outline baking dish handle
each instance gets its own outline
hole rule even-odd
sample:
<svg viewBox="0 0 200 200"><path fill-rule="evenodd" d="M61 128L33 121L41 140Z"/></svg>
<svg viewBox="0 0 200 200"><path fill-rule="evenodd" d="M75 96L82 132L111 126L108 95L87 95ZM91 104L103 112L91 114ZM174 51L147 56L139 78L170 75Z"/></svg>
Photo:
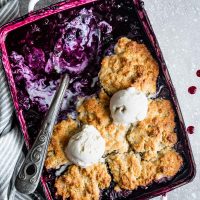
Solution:
<svg viewBox="0 0 200 200"><path fill-rule="evenodd" d="M40 0L30 0L29 3L28 7L28 11L29 13L33 11L35 6L39 1Z"/></svg>

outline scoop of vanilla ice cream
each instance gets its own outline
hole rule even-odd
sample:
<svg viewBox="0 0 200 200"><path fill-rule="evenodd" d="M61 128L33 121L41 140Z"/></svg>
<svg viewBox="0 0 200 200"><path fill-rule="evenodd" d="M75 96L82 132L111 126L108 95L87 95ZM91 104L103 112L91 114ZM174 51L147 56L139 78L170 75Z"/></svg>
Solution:
<svg viewBox="0 0 200 200"><path fill-rule="evenodd" d="M137 90L133 87L130 87L130 88L118 91L111 98L110 103L110 107L111 115L115 123L128 124L143 120L146 117L148 109L148 100L145 94L144 93Z"/></svg>
<svg viewBox="0 0 200 200"><path fill-rule="evenodd" d="M105 150L105 141L99 132L94 126L90 125L84 125L82 131L79 132L71 137L65 150L68 159L75 164L80 166L84 168L91 165L99 162Z"/></svg>

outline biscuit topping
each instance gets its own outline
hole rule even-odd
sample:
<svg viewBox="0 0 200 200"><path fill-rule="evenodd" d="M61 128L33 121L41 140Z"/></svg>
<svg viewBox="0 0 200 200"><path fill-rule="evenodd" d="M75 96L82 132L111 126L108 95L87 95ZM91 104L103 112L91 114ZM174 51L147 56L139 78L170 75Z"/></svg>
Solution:
<svg viewBox="0 0 200 200"><path fill-rule="evenodd" d="M184 161L182 155L178 153L174 147L178 140L176 132L176 125L174 108L170 100L163 98L147 99L147 96L156 92L156 84L159 71L158 65L145 45L138 43L127 38L123 37L116 44L113 55L107 56L103 59L99 77L101 89L97 94L87 97L80 101L76 108L77 116L76 120L69 118L56 125L54 131L48 150L47 158L45 163L46 169L56 169L64 165L69 165L64 172L55 179L56 196L73 200L99 200L101 198L101 190L106 189L106 193L115 195L122 190L135 190L142 187L147 187L154 182L160 181L164 178L171 178L179 172ZM100 163L103 155L105 163Z"/></svg>
<svg viewBox="0 0 200 200"><path fill-rule="evenodd" d="M69 168L63 175L56 179L55 184L55 186L57 190L56 194L63 197L62 198L63 200L69 198L69 196L71 200L99 200L100 194L100 189L104 189L110 186L111 179L110 175L109 175L105 164L100 164L100 163L86 168L81 168L75 165L70 166Z"/></svg>
<svg viewBox="0 0 200 200"><path fill-rule="evenodd" d="M136 90L134 87L130 87L130 88L116 92L112 97L110 101L110 109L113 120L117 123L128 124L143 120L146 117L148 108L148 100L145 94L141 92Z"/></svg>
<svg viewBox="0 0 200 200"><path fill-rule="evenodd" d="M46 169L55 169L65 164L70 164L70 162L68 158L66 156L64 152L65 147L69 140L72 135L79 129L78 127L78 123L74 120L70 118L66 119L68 120L64 120L56 125L54 128L53 134L49 145L46 159L45 164Z"/></svg>
<svg viewBox="0 0 200 200"><path fill-rule="evenodd" d="M99 132L94 126L90 125L84 125L82 130L71 137L65 150L65 152L70 161L71 161L75 164L82 167L87 167L93 164L98 163L104 153L105 149L105 142L103 138Z"/></svg>
<svg viewBox="0 0 200 200"><path fill-rule="evenodd" d="M99 73L99 77L101 85L105 90L108 94L113 94L118 91L130 87L135 87L137 90L142 91L146 94L152 94L156 92L156 83L159 72L158 65L147 48L144 44L140 44L127 38L123 37L119 39L115 47L115 51L113 55L104 57L102 61L101 69Z"/></svg>

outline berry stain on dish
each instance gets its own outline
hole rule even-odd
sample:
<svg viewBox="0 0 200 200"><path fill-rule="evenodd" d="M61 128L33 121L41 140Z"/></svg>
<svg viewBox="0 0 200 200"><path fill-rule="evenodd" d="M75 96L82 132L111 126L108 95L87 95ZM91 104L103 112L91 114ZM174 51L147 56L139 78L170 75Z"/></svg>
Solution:
<svg viewBox="0 0 200 200"><path fill-rule="evenodd" d="M194 132L194 126L189 126L187 127L187 131L189 134L193 134Z"/></svg>
<svg viewBox="0 0 200 200"><path fill-rule="evenodd" d="M188 89L188 93L193 94L195 94L197 90L197 87L195 86L190 86Z"/></svg>

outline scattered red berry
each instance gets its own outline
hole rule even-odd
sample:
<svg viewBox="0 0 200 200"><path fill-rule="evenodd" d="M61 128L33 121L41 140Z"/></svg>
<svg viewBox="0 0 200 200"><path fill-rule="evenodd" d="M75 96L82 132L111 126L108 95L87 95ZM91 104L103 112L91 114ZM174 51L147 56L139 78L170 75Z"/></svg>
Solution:
<svg viewBox="0 0 200 200"><path fill-rule="evenodd" d="M199 78L200 76L200 70L197 70L196 74Z"/></svg>
<svg viewBox="0 0 200 200"><path fill-rule="evenodd" d="M187 131L189 134L193 134L194 132L194 126L189 126L187 127Z"/></svg>
<svg viewBox="0 0 200 200"><path fill-rule="evenodd" d="M191 94L195 94L197 89L196 86L192 86L188 88L188 92Z"/></svg>

